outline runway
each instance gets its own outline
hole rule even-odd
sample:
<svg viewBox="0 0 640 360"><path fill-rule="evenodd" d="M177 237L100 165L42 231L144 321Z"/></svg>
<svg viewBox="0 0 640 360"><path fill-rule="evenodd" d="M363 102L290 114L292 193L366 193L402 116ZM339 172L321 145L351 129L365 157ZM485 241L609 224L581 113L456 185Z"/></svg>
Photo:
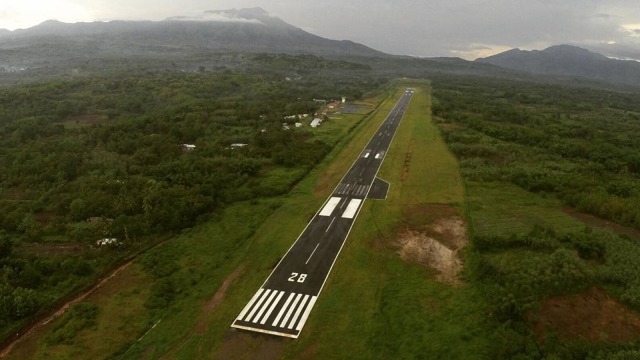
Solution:
<svg viewBox="0 0 640 360"><path fill-rule="evenodd" d="M297 338L302 330L312 310L363 204L367 198L385 199L389 184L376 177L401 120L413 95L413 89L407 88L404 93L337 186L263 284L245 306L231 326L240 329L293 338Z"/></svg>

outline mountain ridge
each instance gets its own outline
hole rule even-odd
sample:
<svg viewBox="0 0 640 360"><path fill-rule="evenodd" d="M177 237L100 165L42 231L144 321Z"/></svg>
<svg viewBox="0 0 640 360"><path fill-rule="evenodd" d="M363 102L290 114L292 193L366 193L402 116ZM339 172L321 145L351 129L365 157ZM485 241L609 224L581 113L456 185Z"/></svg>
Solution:
<svg viewBox="0 0 640 360"><path fill-rule="evenodd" d="M137 53L143 56L174 54L182 50L185 54L206 51L224 51L229 52L307 54L323 56L348 56L381 57L389 55L361 44L346 40L327 39L310 33L291 25L260 8L235 10L209 10L196 17L176 17L158 21L122 21L65 23L55 20L49 20L28 29L20 29L9 32L0 32L0 51L12 50L11 66L40 66L44 64L59 63L68 58L117 57L123 54Z"/></svg>
<svg viewBox="0 0 640 360"><path fill-rule="evenodd" d="M488 57L476 59L475 62L493 65L512 70L521 71L533 74L569 77L577 77L617 84L637 86L640 82L640 63L632 60L621 60L608 58L604 55L579 47L565 44L552 46L542 50L521 50L516 48Z"/></svg>

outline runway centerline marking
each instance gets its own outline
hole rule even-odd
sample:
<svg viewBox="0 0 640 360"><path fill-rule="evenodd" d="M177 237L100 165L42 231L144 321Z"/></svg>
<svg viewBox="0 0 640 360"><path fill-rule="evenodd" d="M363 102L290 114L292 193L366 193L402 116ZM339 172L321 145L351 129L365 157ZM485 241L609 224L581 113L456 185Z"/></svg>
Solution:
<svg viewBox="0 0 640 360"><path fill-rule="evenodd" d="M336 218L337 217L334 217L325 231L325 233L329 231L329 230L333 224Z"/></svg>
<svg viewBox="0 0 640 360"><path fill-rule="evenodd" d="M309 257L305 263L305 265L309 263L310 260L316 251L320 244L318 243ZM335 221L335 218L334 219Z"/></svg>

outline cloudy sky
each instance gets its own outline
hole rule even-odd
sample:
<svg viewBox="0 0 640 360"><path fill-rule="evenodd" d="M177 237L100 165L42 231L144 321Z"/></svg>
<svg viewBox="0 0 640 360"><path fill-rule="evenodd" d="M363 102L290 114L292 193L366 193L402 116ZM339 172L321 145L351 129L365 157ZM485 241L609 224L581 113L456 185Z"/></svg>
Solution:
<svg viewBox="0 0 640 360"><path fill-rule="evenodd" d="M292 24L318 35L334 39L350 39L388 53L421 56L457 56L470 59L489 55L515 47L523 49L541 49L551 45L567 43L582 46L614 57L640 59L640 3L636 0L383 0L193 0L0 0L0 28L13 29L30 27L48 19L54 19L66 22L105 20L158 20L177 15L194 16L204 11L258 6Z"/></svg>

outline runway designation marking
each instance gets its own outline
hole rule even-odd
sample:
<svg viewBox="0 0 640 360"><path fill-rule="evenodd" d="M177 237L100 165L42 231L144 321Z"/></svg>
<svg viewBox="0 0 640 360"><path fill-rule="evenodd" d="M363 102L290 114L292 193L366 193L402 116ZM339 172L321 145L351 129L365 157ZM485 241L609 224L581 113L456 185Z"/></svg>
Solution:
<svg viewBox="0 0 640 360"><path fill-rule="evenodd" d="M341 199L340 197L331 197L331 198L319 214L321 216L330 216L335 208L339 203Z"/></svg>
<svg viewBox="0 0 640 360"><path fill-rule="evenodd" d="M385 152L386 151L380 151L375 155L375 159L380 159L384 156Z"/></svg>
<svg viewBox="0 0 640 360"><path fill-rule="evenodd" d="M371 152L370 150L366 150L366 152L363 157L366 158L368 158L369 157Z"/></svg>
<svg viewBox="0 0 640 360"><path fill-rule="evenodd" d="M361 199L352 199L344 212L342 216L342 218L346 218L353 219L362 201Z"/></svg>
<svg viewBox="0 0 640 360"><path fill-rule="evenodd" d="M308 264L310 260L313 256L320 244L318 243L307 260L305 263L305 265ZM334 219L335 221L335 218Z"/></svg>

